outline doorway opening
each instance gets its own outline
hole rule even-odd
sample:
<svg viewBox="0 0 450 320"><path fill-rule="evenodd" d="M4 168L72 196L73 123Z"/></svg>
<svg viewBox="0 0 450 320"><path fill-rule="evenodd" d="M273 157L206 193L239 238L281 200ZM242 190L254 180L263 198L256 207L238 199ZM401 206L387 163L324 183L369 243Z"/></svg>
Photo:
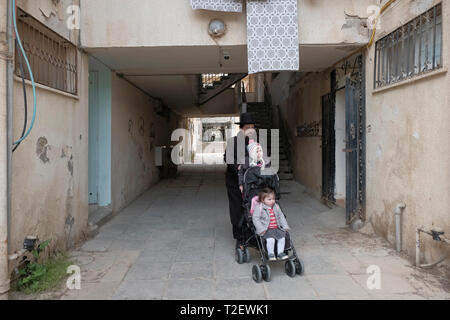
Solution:
<svg viewBox="0 0 450 320"><path fill-rule="evenodd" d="M331 92L322 97L322 201L329 206L338 206L346 209L346 223L350 224L357 220L365 221L365 87L364 60L362 54L342 63L339 67L331 72Z"/></svg>
<svg viewBox="0 0 450 320"><path fill-rule="evenodd" d="M100 215L101 216L111 214L111 128L111 71L92 58L89 62L89 151L88 178L89 184L88 188L89 194L89 221L94 216Z"/></svg>

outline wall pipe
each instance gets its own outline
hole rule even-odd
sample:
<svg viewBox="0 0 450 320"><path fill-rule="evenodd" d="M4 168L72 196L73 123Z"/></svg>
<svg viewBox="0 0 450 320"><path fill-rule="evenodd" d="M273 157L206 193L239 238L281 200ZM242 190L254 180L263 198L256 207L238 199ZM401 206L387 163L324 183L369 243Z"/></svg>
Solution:
<svg viewBox="0 0 450 320"><path fill-rule="evenodd" d="M401 217L402 211L406 208L406 204L402 202L398 204L397 205L395 209L396 233L396 251L399 252L401 251Z"/></svg>
<svg viewBox="0 0 450 320"><path fill-rule="evenodd" d="M8 52L11 58L8 60L7 75L7 125L7 158L8 156L7 165L7 200L8 240L9 247L8 248L8 253L10 253L11 235L11 223L12 209L11 205L12 191L12 150L14 141L13 132L13 99L14 91L13 93L14 83L13 79L14 69L14 50L15 46L14 44L13 21L14 11L16 10L14 0L8 0L9 9L8 10L8 25L7 29L8 45Z"/></svg>
<svg viewBox="0 0 450 320"><path fill-rule="evenodd" d="M13 99L13 64L14 44L12 28L12 17L14 8L12 0L7 0L6 28L6 36L8 51L7 50L6 67L6 121L3 123L6 127L6 138L2 143L4 143L6 159L6 165L2 170L2 174L5 184L5 190L2 196L2 202L0 210L0 300L4 299L8 299L8 293L10 288L9 265L8 258L10 238L10 210L11 188L11 171L12 149L12 121Z"/></svg>

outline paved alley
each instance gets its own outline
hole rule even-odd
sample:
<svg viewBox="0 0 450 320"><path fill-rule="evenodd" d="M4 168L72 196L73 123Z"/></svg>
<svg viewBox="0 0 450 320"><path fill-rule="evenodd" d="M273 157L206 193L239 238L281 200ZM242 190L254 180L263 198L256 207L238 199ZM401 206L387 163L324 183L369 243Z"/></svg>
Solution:
<svg viewBox="0 0 450 320"><path fill-rule="evenodd" d="M291 193L282 196L282 205L292 230L291 234L299 254L305 262L306 275L289 278L284 271L284 264L272 264L272 282L257 284L251 278L252 265L258 261L257 251L252 250L252 263L240 265L234 261L234 242L232 238L228 210L228 204L224 182L224 165L214 165L189 165L179 168L179 178L175 180L164 180L148 191L101 228L99 234L70 253L82 271L81 290L64 290L61 299L330 299L448 299L450 296L442 279L437 275L417 269L399 255L380 237L350 231L345 225L344 211L340 209L329 209L305 193L301 185L291 182L282 185L282 191ZM381 270L381 290L368 290L366 283L369 276L366 272L369 265L377 265Z"/></svg>

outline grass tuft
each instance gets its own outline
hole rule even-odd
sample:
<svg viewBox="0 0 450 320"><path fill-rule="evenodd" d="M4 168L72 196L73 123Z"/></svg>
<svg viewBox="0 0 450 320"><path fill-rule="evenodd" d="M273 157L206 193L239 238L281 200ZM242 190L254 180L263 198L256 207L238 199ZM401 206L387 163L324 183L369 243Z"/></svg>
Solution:
<svg viewBox="0 0 450 320"><path fill-rule="evenodd" d="M16 289L26 294L36 294L44 292L60 287L63 282L69 275L67 273L67 269L72 263L70 259L66 253L59 253L49 258L45 263L37 265L38 270L30 281L24 283L19 280L16 285Z"/></svg>

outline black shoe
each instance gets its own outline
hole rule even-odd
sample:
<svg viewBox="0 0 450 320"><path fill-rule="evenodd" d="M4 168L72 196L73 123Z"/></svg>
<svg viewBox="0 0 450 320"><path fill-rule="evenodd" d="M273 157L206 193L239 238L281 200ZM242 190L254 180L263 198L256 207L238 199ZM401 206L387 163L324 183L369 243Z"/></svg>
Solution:
<svg viewBox="0 0 450 320"><path fill-rule="evenodd" d="M239 249L244 250L244 246L242 241L238 240L236 240L236 249L241 248Z"/></svg>
<svg viewBox="0 0 450 320"><path fill-rule="evenodd" d="M278 260L287 260L289 258L287 254L283 253L282 253L278 255Z"/></svg>

